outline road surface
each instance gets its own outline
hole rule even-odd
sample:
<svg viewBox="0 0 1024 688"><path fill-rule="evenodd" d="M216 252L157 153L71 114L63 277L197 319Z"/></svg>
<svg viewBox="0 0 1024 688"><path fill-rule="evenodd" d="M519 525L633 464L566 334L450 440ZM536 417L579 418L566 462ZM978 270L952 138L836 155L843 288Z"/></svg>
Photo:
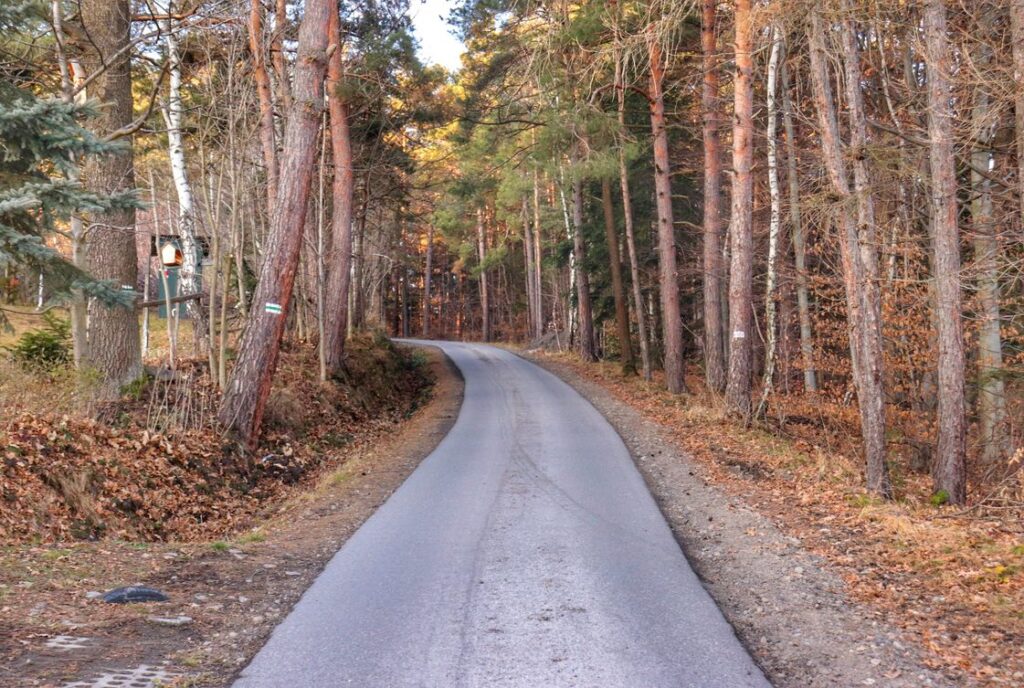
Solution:
<svg viewBox="0 0 1024 688"><path fill-rule="evenodd" d="M464 400L458 419L448 435L385 504L346 542L234 684L236 688L406 687L637 688L677 686L737 688L769 685L689 566L617 433L589 403L556 377L507 351L476 344L429 342L442 348L465 377Z"/></svg>

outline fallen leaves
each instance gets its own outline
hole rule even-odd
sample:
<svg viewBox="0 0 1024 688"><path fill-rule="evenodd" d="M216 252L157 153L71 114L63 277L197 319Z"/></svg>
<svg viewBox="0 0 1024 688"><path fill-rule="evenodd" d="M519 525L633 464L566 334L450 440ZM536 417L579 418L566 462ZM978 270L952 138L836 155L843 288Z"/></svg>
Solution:
<svg viewBox="0 0 1024 688"><path fill-rule="evenodd" d="M704 478L741 497L813 552L827 557L846 584L849 594L880 612L887 621L914 634L929 651L928 666L946 671L960 684L968 676L990 685L1024 685L1024 534L1021 514L1008 505L1021 504L1021 481L1000 486L1001 492L980 492L970 511L960 512L929 505L930 483L927 476L913 470L914 453L896 454L893 470L899 481L900 502L886 503L870 497L863 491L855 409L837 405L785 399L789 416L781 434L740 426L726 417L716 400L708 396L671 397L658 384L623 376L614 363L584 364L571 355L547 354L583 377L595 382L657 423L704 468ZM694 378L689 389L702 390L702 383Z"/></svg>
<svg viewBox="0 0 1024 688"><path fill-rule="evenodd" d="M128 540L209 540L240 529L268 504L280 500L291 486L313 479L330 460L330 449L337 437L345 437L347 447L357 443L369 430L392 425L418 405L428 383L423 371L407 363L408 355L390 347L390 343L356 340L349 349L349 379L322 385L313 376L312 352L302 348L284 354L278 384L303 401L305 422L291 427L284 418L270 427L257 454L263 458L251 461L226 442L212 420L198 428L162 431L147 426L149 398L128 399L102 412L103 418L116 418L116 426L89 418L22 413L0 423L0 447L4 448L0 465L0 543L110 538Z"/></svg>

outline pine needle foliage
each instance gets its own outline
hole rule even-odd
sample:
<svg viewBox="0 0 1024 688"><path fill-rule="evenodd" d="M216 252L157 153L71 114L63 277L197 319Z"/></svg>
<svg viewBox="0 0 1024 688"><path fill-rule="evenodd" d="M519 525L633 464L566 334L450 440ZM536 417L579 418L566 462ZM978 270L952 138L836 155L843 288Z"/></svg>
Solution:
<svg viewBox="0 0 1024 688"><path fill-rule="evenodd" d="M97 111L94 103L70 103L53 97L39 97L0 68L0 265L10 265L42 272L58 301L76 290L110 305L130 305L135 295L108 281L96 280L68 260L46 240L62 233L65 225L74 214L140 206L134 192L105 196L89 191L73 179L73 172L84 156L109 154L121 145L101 140L82 124ZM0 4L0 34L11 35L43 20L39 3L27 1Z"/></svg>

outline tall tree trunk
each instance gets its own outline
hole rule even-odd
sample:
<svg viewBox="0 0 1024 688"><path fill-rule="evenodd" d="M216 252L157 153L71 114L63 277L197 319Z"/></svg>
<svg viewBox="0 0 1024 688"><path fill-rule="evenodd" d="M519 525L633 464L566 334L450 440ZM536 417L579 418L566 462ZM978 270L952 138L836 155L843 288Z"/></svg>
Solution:
<svg viewBox="0 0 1024 688"><path fill-rule="evenodd" d="M938 429L937 450L933 466L934 490L947 493L950 504L963 504L966 500L966 436L964 358L961 321L960 256L957 204L957 182L955 165L950 80L950 48L948 42L945 0L927 0L923 17L928 69L928 122L932 184L934 277L936 289L938 340Z"/></svg>
<svg viewBox="0 0 1024 688"><path fill-rule="evenodd" d="M325 243L326 237L325 217L326 209L326 169L327 163L328 127L326 112L322 117L320 132L320 145L317 186L316 254L316 300L317 342L319 377L321 383L327 382L328 377L326 347L327 343L326 330L326 249Z"/></svg>
<svg viewBox="0 0 1024 688"><path fill-rule="evenodd" d="M806 243L802 221L795 135L795 129L788 71L783 63L781 70L782 84L783 118L786 137L786 147L790 218L796 276L797 305L800 334L800 345L803 368L804 388L805 392L814 392L818 390L816 369L814 364L813 337L811 324L806 259Z"/></svg>
<svg viewBox="0 0 1024 688"><path fill-rule="evenodd" d="M94 121L101 132L113 132L133 122L133 103L129 48L131 7L128 0L81 0L80 20L89 39L81 43L82 63L88 77L99 73L89 88L89 96L104 105L101 115ZM121 387L137 379L142 373L138 317L134 309L119 307L111 308L93 300L89 307L88 341L82 360L84 366L93 368L99 372L103 379L101 394L109 398L117 396ZM92 276L113 281L126 289L135 289L137 285L137 253L135 239L135 209L93 213L89 216L84 251L84 265ZM132 146L130 139L123 150L113 155L91 157L84 167L84 178L89 188L103 195L122 192L135 187Z"/></svg>
<svg viewBox="0 0 1024 688"><path fill-rule="evenodd" d="M537 316L538 300L536 296L538 288L534 266L536 258L529 214L529 202L525 195L522 200L521 217L523 232L523 239L527 300L528 322L527 326L528 340L538 340L542 334L536 324L540 321Z"/></svg>
<svg viewBox="0 0 1024 688"><path fill-rule="evenodd" d="M721 300L723 275L722 252L722 169L720 133L721 109L719 96L720 82L717 50L716 21L717 0L702 0L702 22L701 31L703 70L702 104L704 159L703 236L703 272L705 375L708 386L715 391L724 391L726 380Z"/></svg>
<svg viewBox="0 0 1024 688"><path fill-rule="evenodd" d="M615 81L617 97L617 112L619 125L618 140L618 155L620 188L622 196L626 246L629 260L634 314L637 320L638 340L641 357L642 375L645 380L650 381L652 377L648 332L646 321L635 238L633 213L625 146L626 129L625 112L625 93L621 55L617 50L615 58Z"/></svg>
<svg viewBox="0 0 1024 688"><path fill-rule="evenodd" d="M63 7L61 0L51 0L51 12L56 56L61 77L62 100L68 104L75 101L74 89L84 80L84 72L79 61L70 59L65 44ZM86 298L81 290L76 289L71 292L71 301L69 309L73 361L76 368L81 366L88 342ZM85 239L85 226L79 213L73 213L69 222L71 253L73 265L85 269L84 243ZM80 175L78 164L82 161L75 159L76 164L65 173L69 181L78 183Z"/></svg>
<svg viewBox="0 0 1024 688"><path fill-rule="evenodd" d="M265 52L263 40L263 13L262 0L251 0L248 31L249 46L252 57L253 75L256 84L259 103L259 125L260 139L266 171L267 216L273 218L279 182L279 168L277 154L272 94L269 74L266 67Z"/></svg>
<svg viewBox="0 0 1024 688"><path fill-rule="evenodd" d="M753 137L752 103L753 99L752 15L751 0L737 0L735 8L735 50L736 72L734 87L733 168L730 230L731 256L729 291L729 366L726 397L729 408L744 418L749 418L751 410L750 390L752 369L752 227L753 181L752 177Z"/></svg>
<svg viewBox="0 0 1024 688"><path fill-rule="evenodd" d="M292 105L290 77L284 47L285 33L287 29L287 0L275 0L275 15L274 30L270 44L271 58L277 78L280 104L283 112L290 112Z"/></svg>
<svg viewBox="0 0 1024 688"><path fill-rule="evenodd" d="M545 323L543 308L542 251L542 226L540 206L540 195L539 172L535 168L533 176L533 225L534 259L535 307L534 315L535 319L535 328L538 338L544 335Z"/></svg>
<svg viewBox="0 0 1024 688"><path fill-rule="evenodd" d="M1018 172L1018 198L1021 220L1024 224L1024 0L1010 0L1011 39L1013 66L1013 73L1015 84L1014 92L1015 132Z"/></svg>
<svg viewBox="0 0 1024 688"><path fill-rule="evenodd" d="M480 265L479 283L481 306L481 336L484 342L490 341L492 333L490 298L490 292L487 272L485 266L487 251L483 207L477 207L477 232L478 254Z"/></svg>
<svg viewBox="0 0 1024 688"><path fill-rule="evenodd" d="M331 240L327 260L327 276L325 313L326 361L328 374L336 374L342 366L348 321L349 293L351 288L352 246L353 168L348 106L341 93L341 82L343 78L342 45L338 12L332 10L329 31L333 48L328 63L327 74L328 104L333 164Z"/></svg>
<svg viewBox="0 0 1024 688"><path fill-rule="evenodd" d="M432 283L434 243L434 229L433 224L428 225L425 268L424 275L423 319L422 330L423 338L429 338L431 334L430 327L430 322L432 314Z"/></svg>
<svg viewBox="0 0 1024 688"><path fill-rule="evenodd" d="M362 186L362 199L360 205L360 211L357 217L357 229L354 243L353 260L353 295L352 314L350 318L352 331L356 331L364 328L366 320L366 306L365 302L366 290L366 266L365 255L366 227L369 208L369 170L363 177Z"/></svg>
<svg viewBox="0 0 1024 688"><path fill-rule="evenodd" d="M334 0L307 0L299 34L294 91L295 102L286 127L282 180L278 201L275 205L259 280L253 299L254 307L238 348L237 361L225 391L219 415L221 422L245 444L252 446L258 438L266 402L270 391L296 275L317 149L316 141L324 99L323 82L326 69L330 16L337 11Z"/></svg>
<svg viewBox="0 0 1024 688"><path fill-rule="evenodd" d="M819 121L823 160L834 190L838 196L840 245L848 312L847 317L853 376L857 391L866 463L866 484L871 492L887 498L893 496L885 455L885 416L881 348L872 344L870 340L881 341L881 322L870 314L878 312L877 289L870 291L864 259L871 255L862 253L860 243L866 241L851 210L853 199L841 145L836 109L829 78L822 21L819 11L812 10L809 37L812 84L815 104ZM856 63L847 59L847 78ZM854 79L855 88L859 88L859 79ZM875 250L873 243L866 249Z"/></svg>
<svg viewBox="0 0 1024 688"><path fill-rule="evenodd" d="M560 164L557 187L562 213L564 226L567 240L573 243L575 234L565 193L565 178L564 171ZM565 295L565 328L568 333L569 342L573 342L578 333L578 308L572 308L571 296ZM569 294L576 291L577 274L576 261L576 251L569 251L568 275L569 279ZM563 293L558 291L559 297Z"/></svg>
<svg viewBox="0 0 1024 688"><path fill-rule="evenodd" d="M583 232L583 205L582 182L575 174L572 184L573 208L573 244L574 268L576 275L576 284L577 306L579 318L579 350L581 358L585 361L597 361L590 290L589 277L585 264L586 250ZM574 147L572 164L574 171L578 163Z"/></svg>
<svg viewBox="0 0 1024 688"><path fill-rule="evenodd" d="M673 393L686 392L682 355L682 323L680 310L671 182L671 167L665 113L663 88L664 64L661 46L653 35L648 37L648 49L650 60L650 113L653 139L655 187L658 224L659 265L666 388Z"/></svg>
<svg viewBox="0 0 1024 688"><path fill-rule="evenodd" d="M165 40L169 70L169 93L164 114L168 130L169 159L178 202L178 233L182 255L182 264L179 271L179 289L181 296L201 293L199 270L200 258L200 248L196 238L196 223L192 189L189 179L182 132L183 107L181 94L182 74L178 41L172 22L169 18L166 23ZM209 346L206 314L199 300L193 299L185 302L185 307L192 324L196 355L201 354ZM169 16L174 14L173 0L168 0L167 10Z"/></svg>
<svg viewBox="0 0 1024 688"><path fill-rule="evenodd" d="M1007 458L1010 450L1006 421L1005 386L1003 375L999 274L999 259L1000 249L993 212L991 181L979 172L989 169L993 156L991 149L990 95L986 84L980 82L974 89L975 99L972 110L972 134L977 142L971 156L972 165L971 178L971 219L973 232L979 318L978 349L978 412L982 462L990 466L1001 462ZM975 60L979 72L987 69L992 63L992 50L988 43L981 42ZM990 15L982 17L980 28L984 36L994 29Z"/></svg>
<svg viewBox="0 0 1024 688"><path fill-rule="evenodd" d="M628 308L624 287L618 237L616 227L610 179L604 178L602 182L602 203L605 225L606 241L608 245L609 259L616 318L617 335L620 341L622 370L625 375L636 375L636 368L633 356L629 323Z"/></svg>
<svg viewBox="0 0 1024 688"><path fill-rule="evenodd" d="M778 127L778 75L780 63L784 58L783 54L784 42L781 28L777 23L772 25L772 42L767 72L766 98L767 114L766 136L767 145L768 178L770 198L769 248L768 253L765 298L765 330L766 334L765 359L761 396L756 415L762 414L766 409L769 397L773 390L777 348L777 320L776 295L778 252L781 228L781 196L778 167L777 131Z"/></svg>

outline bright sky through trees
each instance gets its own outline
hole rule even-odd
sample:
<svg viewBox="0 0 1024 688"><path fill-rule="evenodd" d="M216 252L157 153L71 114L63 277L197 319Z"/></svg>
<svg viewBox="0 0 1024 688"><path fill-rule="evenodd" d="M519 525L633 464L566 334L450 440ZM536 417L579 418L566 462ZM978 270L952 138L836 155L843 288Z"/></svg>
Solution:
<svg viewBox="0 0 1024 688"><path fill-rule="evenodd" d="M463 43L451 32L451 28L445 20L453 4L450 0L413 0L410 9L416 36L420 42L419 55L425 64L440 64L451 70L457 69L460 64L460 57L464 49Z"/></svg>

